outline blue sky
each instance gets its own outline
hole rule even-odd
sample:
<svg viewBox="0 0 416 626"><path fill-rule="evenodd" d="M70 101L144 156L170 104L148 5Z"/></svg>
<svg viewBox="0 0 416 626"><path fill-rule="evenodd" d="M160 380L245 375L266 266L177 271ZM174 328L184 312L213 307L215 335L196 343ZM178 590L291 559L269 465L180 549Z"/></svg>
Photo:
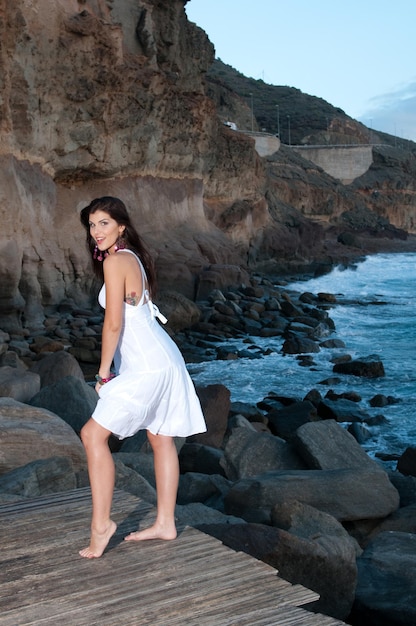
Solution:
<svg viewBox="0 0 416 626"><path fill-rule="evenodd" d="M269 84L295 87L308 94L320 97L371 128L416 141L416 0L290 0L189 0L185 7L188 18L204 29L215 48L217 57L249 77L263 80Z"/></svg>

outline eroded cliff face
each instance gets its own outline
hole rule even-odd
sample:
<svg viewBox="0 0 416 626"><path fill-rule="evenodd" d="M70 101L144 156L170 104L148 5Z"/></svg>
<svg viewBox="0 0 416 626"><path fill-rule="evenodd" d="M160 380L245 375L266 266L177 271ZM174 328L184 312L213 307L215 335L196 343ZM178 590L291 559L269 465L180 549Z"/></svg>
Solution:
<svg viewBox="0 0 416 626"><path fill-rule="evenodd" d="M303 260L325 254L325 226L355 204L342 187L313 166L282 153L274 159L259 159L252 138L224 127L213 100L205 94L204 75L214 57L214 50L205 33L187 19L183 0L5 0L0 5L0 211L2 222L0 237L0 329L13 330L42 327L45 313L68 299L80 306L94 303L96 295L78 212L95 197L109 194L123 198L156 259L160 288L173 288L193 299L206 268L218 264L234 278L239 275L235 267L294 257Z"/></svg>
<svg viewBox="0 0 416 626"><path fill-rule="evenodd" d="M232 239L209 219L203 202L204 184L210 188L211 198L208 214L217 211L216 202L227 205L241 196L261 204L262 169L250 139L233 137L220 123L213 102L204 93L203 74L213 60L214 50L205 33L187 20L182 0L157 1L49 0L4 2L0 10L1 68L0 143L0 207L3 228L0 237L0 319L3 329L42 325L44 308L52 308L68 297L83 305L95 295L78 212L93 198L102 195L117 195L125 201L156 257L160 285L173 287L193 298L199 272L210 263L245 263L244 243L234 248Z"/></svg>
<svg viewBox="0 0 416 626"><path fill-rule="evenodd" d="M416 234L416 155L409 151L405 152L401 149L396 147L378 145L373 148L373 164L366 174L355 180L351 186L364 200L367 206L373 211L387 219L392 224L411 233Z"/></svg>

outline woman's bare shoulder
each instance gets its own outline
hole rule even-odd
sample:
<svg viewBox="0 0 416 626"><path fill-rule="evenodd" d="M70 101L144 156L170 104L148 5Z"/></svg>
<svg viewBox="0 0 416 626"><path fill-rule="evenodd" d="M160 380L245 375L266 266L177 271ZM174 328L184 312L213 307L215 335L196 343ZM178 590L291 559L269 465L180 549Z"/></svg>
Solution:
<svg viewBox="0 0 416 626"><path fill-rule="evenodd" d="M121 251L108 255L104 260L104 267L120 267L124 265L127 266L130 264L138 263L137 262L133 254L125 254Z"/></svg>

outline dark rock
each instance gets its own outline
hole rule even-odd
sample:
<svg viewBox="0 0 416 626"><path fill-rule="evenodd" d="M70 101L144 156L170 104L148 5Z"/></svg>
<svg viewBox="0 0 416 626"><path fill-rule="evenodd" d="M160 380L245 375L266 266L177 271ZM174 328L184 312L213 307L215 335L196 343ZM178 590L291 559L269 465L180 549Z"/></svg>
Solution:
<svg viewBox="0 0 416 626"><path fill-rule="evenodd" d="M154 489L156 487L154 468L154 460L152 452L140 451L133 453L123 452L121 451L113 454L113 458L121 463L128 468L132 469L149 483Z"/></svg>
<svg viewBox="0 0 416 626"><path fill-rule="evenodd" d="M416 534L416 502L407 506L399 508L399 509L387 517L378 524L370 534L370 539L373 539L377 535L382 532L390 531L410 533Z"/></svg>
<svg viewBox="0 0 416 626"><path fill-rule="evenodd" d="M58 415L74 429L78 433L91 416L94 410L98 400L98 396L94 389L83 381L76 377L71 375L59 379L51 385L45 386L29 401L31 406L44 408Z"/></svg>
<svg viewBox="0 0 416 626"><path fill-rule="evenodd" d="M237 360L239 357L237 348L236 350L230 350L229 348L220 346L216 350L216 356L217 360Z"/></svg>
<svg viewBox="0 0 416 626"><path fill-rule="evenodd" d="M360 423L354 422L348 426L348 431L354 438L359 444L362 444L369 440L373 436L370 430Z"/></svg>
<svg viewBox="0 0 416 626"><path fill-rule="evenodd" d="M306 467L289 443L268 433L258 433L245 428L235 428L227 440L221 465L224 469L226 477L234 481L242 478L255 476L271 470L284 469L302 469Z"/></svg>
<svg viewBox="0 0 416 626"><path fill-rule="evenodd" d="M192 502L200 502L219 510L223 510L223 497L228 491L232 483L223 476L197 473L189 472L180 476L177 500L178 504L188 504Z"/></svg>
<svg viewBox="0 0 416 626"><path fill-rule="evenodd" d="M337 354L339 355L335 355L331 358L331 362L334 363L343 363L351 361L352 359L351 355L347 354Z"/></svg>
<svg viewBox="0 0 416 626"><path fill-rule="evenodd" d="M320 351L319 344L311 339L298 335L291 335L290 338L286 339L282 347L282 352L286 354L316 353Z"/></svg>
<svg viewBox="0 0 416 626"><path fill-rule="evenodd" d="M332 304L337 302L337 297L333 294L323 292L319 292L317 295L319 301L321 302L330 303Z"/></svg>
<svg viewBox="0 0 416 626"><path fill-rule="evenodd" d="M274 409L267 414L270 429L272 433L286 440L290 440L294 435L297 429L302 425L308 422L314 421L318 419L317 411L314 405L308 401L296 402L282 409Z"/></svg>
<svg viewBox="0 0 416 626"><path fill-rule="evenodd" d="M78 362L75 357L66 351L60 351L49 355L34 363L30 366L30 371L37 373L40 377L41 387L53 384L59 380L67 376L72 376L84 381L84 375Z"/></svg>
<svg viewBox="0 0 416 626"><path fill-rule="evenodd" d="M261 328L258 334L261 337L275 337L280 336L282 335L282 331L280 328L270 327L265 327Z"/></svg>
<svg viewBox="0 0 416 626"><path fill-rule="evenodd" d="M181 473L191 472L195 472L207 474L212 474L225 475L224 471L220 464L224 454L223 450L197 443L185 443L180 450L179 457L180 469Z"/></svg>
<svg viewBox="0 0 416 626"><path fill-rule="evenodd" d="M311 389L306 395L303 400L311 402L315 407L317 407L322 399L322 397L319 391L315 389Z"/></svg>
<svg viewBox="0 0 416 626"><path fill-rule="evenodd" d="M45 353L53 353L59 351L63 351L65 347L63 343L55 340L49 337L41 336L38 335L33 338L33 342L31 344L31 350L37 354Z"/></svg>
<svg viewBox="0 0 416 626"><path fill-rule="evenodd" d="M199 528L219 539L233 550L244 552L276 568L281 576L293 584L301 584L320 594L320 599L308 605L309 609L342 619L348 616L353 602L357 573L354 548L348 540L335 537L300 537L280 529L251 523L242 525L208 524Z"/></svg>
<svg viewBox="0 0 416 626"><path fill-rule="evenodd" d="M416 504L416 478L412 476L403 476L399 471L394 471L389 473L390 480L395 487L399 493L400 497L400 507L405 507L411 504Z"/></svg>
<svg viewBox="0 0 416 626"><path fill-rule="evenodd" d="M272 511L272 525L280 528L300 537L313 540L318 540L323 537L334 537L344 540L352 546L357 557L362 553L362 549L354 538L350 536L341 523L332 516L306 504L295 501L277 503Z"/></svg>
<svg viewBox="0 0 416 626"><path fill-rule="evenodd" d="M369 378L376 378L385 376L385 373L383 363L377 355L369 356L343 363L338 363L334 365L333 370L335 373L339 373Z"/></svg>
<svg viewBox="0 0 416 626"><path fill-rule="evenodd" d="M378 415L368 417L364 420L368 426L375 426L383 424L385 424L389 421L385 418L385 416L381 414L376 414Z"/></svg>
<svg viewBox="0 0 416 626"><path fill-rule="evenodd" d="M330 470L347 468L354 469L367 469L371 471L383 471L375 461L371 459L350 433L333 420L325 420L323 421L306 423L297 429L293 441L295 448L308 467L314 469Z"/></svg>
<svg viewBox="0 0 416 626"><path fill-rule="evenodd" d="M243 518L247 521L271 524L271 511L278 502L296 500L314 507L333 516L340 521L384 518L399 507L399 494L390 482L386 472L366 468L361 470L355 469L321 470L289 470L273 471L254 478L241 479L232 486L225 499L226 512Z"/></svg>
<svg viewBox="0 0 416 626"><path fill-rule="evenodd" d="M384 407L388 405L388 400L386 396L382 394L377 394L377 395L370 399L369 404L373 407Z"/></svg>
<svg viewBox="0 0 416 626"><path fill-rule="evenodd" d="M281 303L281 310L283 314L287 317L291 318L300 317L302 314L302 310L293 304L293 302L289 299L284 299Z"/></svg>
<svg viewBox="0 0 416 626"><path fill-rule="evenodd" d="M115 486L116 488L127 492L137 496L150 503L155 505L157 501L156 492L155 488L140 474L130 467L124 464L116 455L114 458L115 464Z"/></svg>
<svg viewBox="0 0 416 626"><path fill-rule="evenodd" d="M26 371L28 368L26 364L20 359L17 353L13 351L7 350L7 344L6 347L7 351L1 352L1 344L0 345L0 353L1 353L0 359L0 367L7 366L12 367L21 371Z"/></svg>
<svg viewBox="0 0 416 626"><path fill-rule="evenodd" d="M361 243L359 239L354 233L345 231L339 234L337 238L337 241L342 244L348 246L352 247L359 248L361 247Z"/></svg>
<svg viewBox="0 0 416 626"><path fill-rule="evenodd" d="M38 374L8 366L0 367L0 396L12 398L17 401L25 403L29 401L40 389L40 378Z"/></svg>
<svg viewBox="0 0 416 626"><path fill-rule="evenodd" d="M342 340L335 338L331 339L328 339L320 342L320 347L331 349L340 348L345 348L345 344Z"/></svg>
<svg viewBox="0 0 416 626"><path fill-rule="evenodd" d="M304 303L311 304L311 305L316 303L317 301L317 297L315 294L308 292L303 292L299 297L299 301Z"/></svg>
<svg viewBox="0 0 416 626"><path fill-rule="evenodd" d="M397 464L397 470L404 475L416 476L416 447L409 446L400 457Z"/></svg>
<svg viewBox="0 0 416 626"><path fill-rule="evenodd" d="M322 380L317 384L329 386L330 385L336 385L341 383L341 379L337 377L329 377L329 378Z"/></svg>
<svg viewBox="0 0 416 626"><path fill-rule="evenodd" d="M200 401L207 427L207 432L191 436L187 441L199 443L209 446L220 448L227 428L227 424L230 405L230 392L224 385L218 384L202 387L198 387L196 390Z"/></svg>
<svg viewBox="0 0 416 626"><path fill-rule="evenodd" d="M77 488L77 480L70 457L52 457L50 458L36 460L3 474L0 478L0 492L10 493L21 496L23 498L35 498L43 495L71 490Z"/></svg>
<svg viewBox="0 0 416 626"><path fill-rule="evenodd" d="M365 422L371 417L356 405L358 403L345 399L341 399L334 401L324 398L317 407L317 410L319 417L325 420L330 419L336 420L338 422Z"/></svg>
<svg viewBox="0 0 416 626"><path fill-rule="evenodd" d="M214 307L218 312L227 316L231 316L235 315L235 310L230 306L223 302L215 302Z"/></svg>
<svg viewBox="0 0 416 626"><path fill-rule="evenodd" d="M357 560L358 574L356 597L351 615L351 623L358 624L373 624L379 626L400 626L416 624L416 535L412 533L392 532L382 532L366 548L364 552Z"/></svg>
<svg viewBox="0 0 416 626"><path fill-rule="evenodd" d="M333 390L329 390L326 394L326 396L325 397L331 400L335 401L341 399L345 399L356 403L360 402L362 398L361 397L358 393L352 391L350 392L344 392L340 394L336 394Z"/></svg>
<svg viewBox="0 0 416 626"><path fill-rule="evenodd" d="M36 460L52 457L66 457L70 458L76 473L85 468L86 460L83 446L79 438L68 424L54 413L25 404L19 402L10 398L0 398L0 474L17 468Z"/></svg>
<svg viewBox="0 0 416 626"><path fill-rule="evenodd" d="M204 532L204 530L208 524L218 524L222 526L226 526L232 524L237 524L241 525L246 523L241 518L237 518L233 516L229 516L202 503L195 502L184 505L177 504L175 508L175 517L181 525L185 526L188 525L199 529Z"/></svg>
<svg viewBox="0 0 416 626"><path fill-rule="evenodd" d="M231 402L230 409L230 415L240 414L244 416L251 421L261 421L264 415L257 406L249 404L244 402L237 401L235 402Z"/></svg>
<svg viewBox="0 0 416 626"><path fill-rule="evenodd" d="M296 357L299 362L299 365L303 367L311 367L315 365L315 363L313 359L310 355L299 355Z"/></svg>
<svg viewBox="0 0 416 626"><path fill-rule="evenodd" d="M124 453L136 453L141 450L143 446L147 443L147 434L145 430L140 430L131 437L118 441L117 451ZM115 447L115 442L113 443L114 447Z"/></svg>

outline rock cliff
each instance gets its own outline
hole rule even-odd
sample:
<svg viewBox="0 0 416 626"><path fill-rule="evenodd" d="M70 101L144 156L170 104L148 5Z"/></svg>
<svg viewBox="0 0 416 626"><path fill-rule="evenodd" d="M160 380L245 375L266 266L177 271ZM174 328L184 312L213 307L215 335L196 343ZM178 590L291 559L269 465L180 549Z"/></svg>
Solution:
<svg viewBox="0 0 416 626"><path fill-rule="evenodd" d="M214 100L206 94L204 75L214 59L214 50L205 33L186 19L185 0L14 0L0 3L0 213L3 221L0 237L0 328L11 332L42 327L45 312L68 300L80 306L94 303L96 293L78 213L94 196L117 195L125 201L156 259L160 288L171 287L193 299L201 272L215 264L245 266L276 259L296 258L301 263L326 254L325 229L316 218L332 219L354 205L354 194L349 194L334 180L296 158L259 159L252 138L226 128L218 116Z"/></svg>

